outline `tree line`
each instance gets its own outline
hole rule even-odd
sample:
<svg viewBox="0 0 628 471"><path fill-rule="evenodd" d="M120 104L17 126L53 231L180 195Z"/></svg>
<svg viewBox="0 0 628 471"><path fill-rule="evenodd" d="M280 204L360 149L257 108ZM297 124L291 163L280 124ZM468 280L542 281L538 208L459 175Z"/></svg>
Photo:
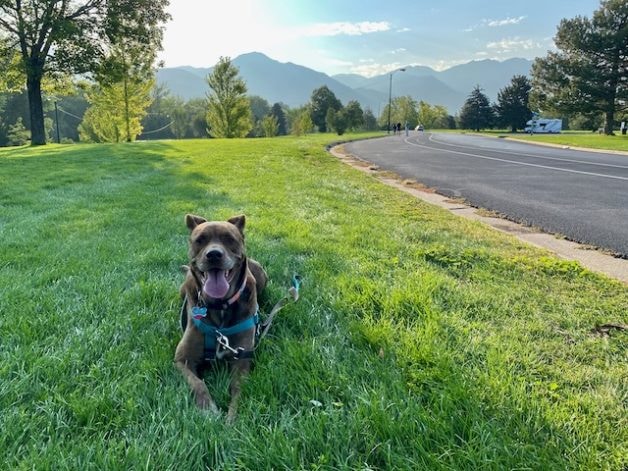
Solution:
<svg viewBox="0 0 628 471"><path fill-rule="evenodd" d="M228 58L222 58L207 79L209 92L206 100L183 101L155 83L155 60L161 44L168 0L47 0L0 0L0 145L22 143L29 139L34 146L58 139L98 142L156 138L269 136L312 132L387 129L383 117L388 115L388 105L376 116L353 100L344 106L326 86L314 90L308 104L292 109L280 103L269 104L263 98L247 96L245 84ZM534 111L549 117L561 117L573 127L592 128L603 126L606 133L611 134L618 121L625 120L628 106L628 4L625 0L603 0L591 18L579 17L561 20L555 39L557 50L534 61L531 80L518 75L499 93L497 103L491 104L478 85L473 89L457 117L449 115L444 107L415 100L408 96L395 98L390 105L391 120L413 127L419 122L428 128L462 128L478 130L497 126L520 130Z"/></svg>

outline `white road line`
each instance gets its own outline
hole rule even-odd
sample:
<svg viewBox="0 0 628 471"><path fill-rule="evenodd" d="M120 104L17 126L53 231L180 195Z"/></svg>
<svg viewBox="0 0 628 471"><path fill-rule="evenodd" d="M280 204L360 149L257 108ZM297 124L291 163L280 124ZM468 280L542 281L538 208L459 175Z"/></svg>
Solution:
<svg viewBox="0 0 628 471"><path fill-rule="evenodd" d="M482 150L493 151L505 154L514 155L527 156L539 159L554 160L565 162L578 163L589 165L624 169L628 169L628 166L616 165L594 162L560 158L544 156L519 152L504 151L496 149L483 149L478 147L474 147L475 149ZM458 147L467 148L466 146L459 145L441 141L434 139L431 133L428 139L432 142L440 144L454 147Z"/></svg>
<svg viewBox="0 0 628 471"><path fill-rule="evenodd" d="M428 149L447 153L451 153L484 159L489 160L497 161L519 165L526 166L548 169L563 172L579 174L599 177L613 179L628 181L628 177L615 176L567 169L528 163L497 158L462 152L445 149L439 149L416 143L411 142L410 139L404 139L404 142L411 145Z"/></svg>

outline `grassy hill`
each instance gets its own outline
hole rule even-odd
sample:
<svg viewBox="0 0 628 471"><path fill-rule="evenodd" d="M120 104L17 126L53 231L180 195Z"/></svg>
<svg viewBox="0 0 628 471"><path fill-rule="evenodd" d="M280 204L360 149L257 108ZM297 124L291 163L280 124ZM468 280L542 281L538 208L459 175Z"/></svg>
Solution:
<svg viewBox="0 0 628 471"><path fill-rule="evenodd" d="M0 150L0 459L4 469L427 469L624 469L628 464L626 332L595 330L602 323L628 323L628 287L479 224L461 219L386 186L330 157L323 148L336 137L318 135L300 138L139 142L131 144L54 146ZM217 220L246 213L248 253L266 266L272 281L261 302L265 313L283 293L294 271L304 278L301 301L282 310L259 351L253 372L244 387L238 419L234 425L196 410L186 384L171 362L180 334L178 325L180 265L186 262L187 231L182 220L188 211ZM227 375L220 369L205 380L221 408L227 405Z"/></svg>

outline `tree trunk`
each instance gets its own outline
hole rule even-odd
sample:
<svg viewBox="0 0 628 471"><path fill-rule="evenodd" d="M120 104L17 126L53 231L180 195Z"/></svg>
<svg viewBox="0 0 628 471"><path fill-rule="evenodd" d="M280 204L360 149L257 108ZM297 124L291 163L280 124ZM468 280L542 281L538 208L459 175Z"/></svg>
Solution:
<svg viewBox="0 0 628 471"><path fill-rule="evenodd" d="M614 110L607 110L605 114L605 124L604 131L606 135L614 135L613 131L614 117Z"/></svg>
<svg viewBox="0 0 628 471"><path fill-rule="evenodd" d="M41 78L37 76L27 78L27 90L29 103L31 138L31 145L46 145L46 136L44 122L42 97L41 92Z"/></svg>
<svg viewBox="0 0 628 471"><path fill-rule="evenodd" d="M125 117L126 135L126 142L132 142L131 135L130 127L129 106L128 83L127 80L126 71L123 82L124 92Z"/></svg>

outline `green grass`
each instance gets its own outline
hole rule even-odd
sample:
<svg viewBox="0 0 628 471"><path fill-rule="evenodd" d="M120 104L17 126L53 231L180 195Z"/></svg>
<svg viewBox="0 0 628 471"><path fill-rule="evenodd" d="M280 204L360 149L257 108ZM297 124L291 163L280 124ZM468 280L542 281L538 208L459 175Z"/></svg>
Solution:
<svg viewBox="0 0 628 471"><path fill-rule="evenodd" d="M621 135L618 131L614 137L596 133L581 131L564 131L559 134L535 134L531 135L523 132L514 133L510 133L506 131L482 131L480 134L504 138L523 140L533 142L548 143L556 145L574 147L620 151L628 153L628 135ZM468 130L467 133L473 133Z"/></svg>
<svg viewBox="0 0 628 471"><path fill-rule="evenodd" d="M0 150L0 462L3 469L290 469L468 470L487 469L625 469L628 463L626 331L605 337L591 332L598 323L628 323L628 287L476 223L464 220L388 187L332 158L323 148L334 136L321 135L301 138L184 141L8 149ZM261 301L265 313L282 296L294 271L304 278L301 301L282 310L256 357L256 366L245 385L235 425L196 410L187 386L171 362L180 335L178 324L180 265L186 262L187 231L182 220L187 211L215 219L246 213L248 253L265 265L272 280ZM205 379L221 408L228 404L227 374L221 370Z"/></svg>

